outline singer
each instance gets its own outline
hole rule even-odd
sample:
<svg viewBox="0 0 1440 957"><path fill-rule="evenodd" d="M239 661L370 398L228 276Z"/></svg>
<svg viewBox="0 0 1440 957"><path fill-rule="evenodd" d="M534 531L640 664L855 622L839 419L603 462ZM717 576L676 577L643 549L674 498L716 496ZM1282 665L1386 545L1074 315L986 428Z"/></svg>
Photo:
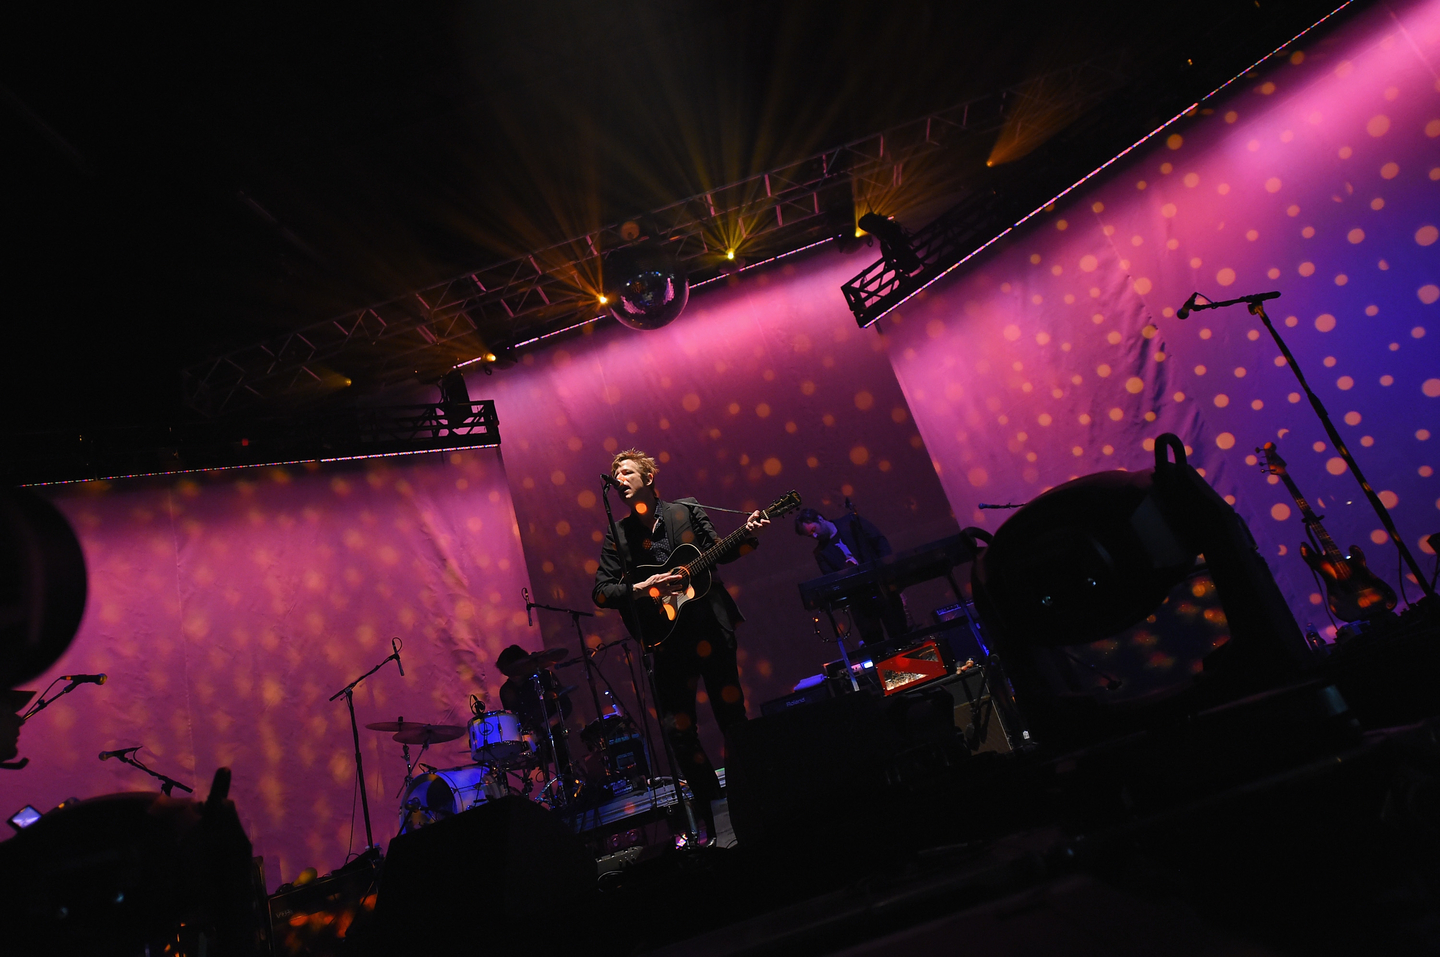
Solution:
<svg viewBox="0 0 1440 957"><path fill-rule="evenodd" d="M681 619L675 632L654 653L654 675L661 722L682 772L695 797L696 811L711 841L716 834L711 802L722 795L714 768L700 744L697 729L696 692L702 678L719 729L725 734L747 719L738 671L735 628L744 618L722 582L715 578L706 596L691 603L698 606ZM616 524L630 567L664 564L675 546L686 542L704 550L720 540L710 520L693 497L668 502L658 498L655 482L658 463L639 449L629 449L614 455L610 473L631 513ZM656 575L633 585L625 584L615 541L607 534L602 546L592 597L598 606L620 609L633 634L636 628L628 609L629 600L643 600L648 589L679 590L686 586L682 575ZM769 523L758 510L749 516L745 525L752 530ZM732 560L759 543L753 539L721 562Z"/></svg>

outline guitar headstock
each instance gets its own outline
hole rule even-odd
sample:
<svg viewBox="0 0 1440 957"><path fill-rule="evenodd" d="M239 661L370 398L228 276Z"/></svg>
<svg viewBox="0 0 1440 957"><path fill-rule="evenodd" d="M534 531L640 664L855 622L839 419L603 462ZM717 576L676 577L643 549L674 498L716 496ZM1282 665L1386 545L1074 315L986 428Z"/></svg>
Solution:
<svg viewBox="0 0 1440 957"><path fill-rule="evenodd" d="M792 489L784 495L778 498L762 511L766 517L772 520L789 513L797 510L801 507L802 502L798 492Z"/></svg>
<svg viewBox="0 0 1440 957"><path fill-rule="evenodd" d="M1265 461L1261 468L1266 474L1283 475L1288 465L1279 454L1275 443L1267 442L1264 446L1256 449L1257 454L1263 455Z"/></svg>

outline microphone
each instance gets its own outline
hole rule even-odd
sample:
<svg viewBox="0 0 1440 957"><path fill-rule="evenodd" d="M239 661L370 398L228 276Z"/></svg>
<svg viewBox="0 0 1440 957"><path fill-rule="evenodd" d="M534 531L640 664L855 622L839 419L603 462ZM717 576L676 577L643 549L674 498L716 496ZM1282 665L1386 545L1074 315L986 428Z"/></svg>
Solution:
<svg viewBox="0 0 1440 957"><path fill-rule="evenodd" d="M602 483L618 490L622 489L621 484L614 479L610 474L602 474Z"/></svg>
<svg viewBox="0 0 1440 957"><path fill-rule="evenodd" d="M65 675L60 676L62 680L69 680L72 684L89 683L93 683L99 685L103 685L108 680L108 676L103 673L98 674L87 674Z"/></svg>
<svg viewBox="0 0 1440 957"><path fill-rule="evenodd" d="M133 747L100 752L98 756L99 760L103 761L112 758L122 758L128 754L140 750L142 746Z"/></svg>
<svg viewBox="0 0 1440 957"><path fill-rule="evenodd" d="M392 640L392 656L396 662L401 678L404 674L403 665L401 661L399 638L395 636Z"/></svg>
<svg viewBox="0 0 1440 957"><path fill-rule="evenodd" d="M522 598L525 602L527 615L527 625L533 627L533 618L532 605L529 598L528 592L528 588L522 588Z"/></svg>
<svg viewBox="0 0 1440 957"><path fill-rule="evenodd" d="M1177 311L1177 318L1181 320L1186 319L1191 312L1194 311L1197 305L1197 300L1200 295L1197 291L1191 295L1184 305Z"/></svg>

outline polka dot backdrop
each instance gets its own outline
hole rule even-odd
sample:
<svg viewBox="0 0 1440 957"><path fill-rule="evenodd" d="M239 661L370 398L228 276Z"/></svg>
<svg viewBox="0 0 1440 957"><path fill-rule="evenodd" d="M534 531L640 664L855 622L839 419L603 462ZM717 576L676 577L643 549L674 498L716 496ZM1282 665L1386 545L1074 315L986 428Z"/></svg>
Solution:
<svg viewBox="0 0 1440 957"><path fill-rule="evenodd" d="M838 288L865 263L864 256L824 252L787 265L738 277L732 286L699 290L682 318L663 330L639 333L608 323L564 346L527 355L522 365L469 380L471 394L494 396L530 574L542 602L594 610L590 596L605 520L598 481L616 451L636 445L658 459L660 493L740 510L764 506L791 488L824 514L838 515L846 495L902 549L955 533L956 525L876 332L857 330ZM741 674L749 708L782 694L838 653L818 640L795 586L820 574L812 556L813 541L795 535L792 517L763 532L759 550L720 570L748 619L740 633ZM578 645L568 617L540 613L546 644ZM587 623L587 633L609 640L625 633L617 613L605 612ZM743 516L714 512L711 517L722 535L738 526ZM704 704L700 720L707 747L719 748ZM624 668L611 656L605 670L618 685ZM627 511L616 501L617 520Z"/></svg>
<svg viewBox="0 0 1440 957"><path fill-rule="evenodd" d="M1440 82L1430 64L1440 61L1440 5L1431 1L1393 18L1388 8L1366 14L1325 40L1239 82L1235 94L1190 118L1092 189L1081 191L1023 230L972 270L938 284L888 322L889 353L953 507L965 521L996 527L1005 515L975 509L979 501L1023 501L1078 474L1153 464L1153 437L1168 430L1183 436L1196 464L1248 521L1300 620L1330 630L1317 589L1296 548L1305 535L1295 503L1256 463L1255 447L1275 440L1296 481L1342 547L1358 543L1379 575L1397 584L1398 557L1260 321L1238 306L1176 319L1173 311L1196 289L1216 300L1274 289L1283 293L1267 310L1426 570L1434 562L1421 538L1440 529L1436 431L1440 431L1440 270L1435 252L1440 192Z"/></svg>
<svg viewBox="0 0 1440 957"><path fill-rule="evenodd" d="M234 771L233 795L257 854L265 855L271 889L313 864L323 872L343 864L350 839L354 771L353 745L346 706L327 697L389 655L392 635L404 640L405 678L390 663L360 685L354 697L359 723L396 719L465 724L469 692L495 697L494 657L507 643L535 644L513 599L528 584L503 466L495 449L356 464L256 470L164 480L132 480L67 487L50 493L80 535L91 583L85 618L70 651L35 687L61 673L106 672L105 686L83 686L34 718L24 727L20 745L32 764L0 779L0 804L8 813L27 802L46 810L68 797L152 788L140 770L95 758L100 751L144 743L139 759L206 794L215 768L229 765ZM375 836L383 846L393 834L404 768L399 744L363 727L360 732ZM432 748L425 760L443 768L464 763L463 741ZM364 829L356 810L354 848L364 848Z"/></svg>
<svg viewBox="0 0 1440 957"><path fill-rule="evenodd" d="M828 514L848 495L902 549L953 533L959 523L997 526L1004 513L977 510L980 502L1022 501L1077 474L1147 465L1155 434L1182 434L1207 478L1237 503L1301 618L1325 619L1295 545L1304 536L1292 502L1252 464L1250 449L1273 438L1338 540L1370 545L1373 567L1394 580L1395 551L1373 541L1377 525L1257 321L1238 308L1177 321L1172 310L1197 288L1215 298L1279 288L1272 314L1411 543L1440 527L1434 472L1440 375L1436 260L1440 119L1440 2L1377 10L1238 85L1237 91L905 308L877 330L857 331L837 289L869 259L825 250L697 292L680 322L643 334L607 324L469 384L472 394L496 399L505 450L386 462L74 487L52 493L81 534L93 593L76 644L53 672L109 672L107 686L80 688L27 726L21 741L32 767L0 779L0 804L50 806L67 797L149 787L135 770L94 760L98 750L144 742L153 765L204 790L215 766L233 766L240 812L275 885L307 866L337 867L350 841L351 759L347 715L326 697L387 654L391 634L406 639L407 678L386 667L356 693L360 721L406 718L463 723L467 693L494 694L493 658L503 646L577 645L568 619L544 614L528 628L519 591L532 583L537 600L586 609L603 520L597 480L615 450L636 444L661 459L661 493L748 510L792 488ZM723 570L750 621L742 632L741 666L751 711L834 654L817 640L794 586L817 573L808 544L783 520L756 553ZM402 765L388 737L367 732L363 744L377 837L391 834ZM614 613L587 621L587 640L614 639L624 629ZM623 688L623 667L611 651L604 669ZM722 532L740 517L715 513ZM590 715L583 690L576 723Z"/></svg>

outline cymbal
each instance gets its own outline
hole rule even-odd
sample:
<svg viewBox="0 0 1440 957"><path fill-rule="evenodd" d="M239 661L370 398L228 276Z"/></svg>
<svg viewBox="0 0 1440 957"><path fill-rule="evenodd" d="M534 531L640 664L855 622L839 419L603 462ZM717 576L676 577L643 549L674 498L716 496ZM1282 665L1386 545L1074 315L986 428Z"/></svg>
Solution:
<svg viewBox="0 0 1440 957"><path fill-rule="evenodd" d="M368 723L364 725L367 729L382 732L397 732L412 728L424 726L422 722L390 721L378 722Z"/></svg>
<svg viewBox="0 0 1440 957"><path fill-rule="evenodd" d="M499 668L502 674L512 678L529 677L567 657L568 652L563 648L552 648L540 651L509 663Z"/></svg>
<svg viewBox="0 0 1440 957"><path fill-rule="evenodd" d="M422 722L406 721L387 721L368 723L364 726L370 730L395 733L394 740L409 744L431 743L450 740L462 736L465 732L465 727L450 725L430 725Z"/></svg>
<svg viewBox="0 0 1440 957"><path fill-rule="evenodd" d="M466 730L463 726L445 725L420 725L415 727L400 731L393 735L393 740L406 744L433 744L452 740L462 737Z"/></svg>

